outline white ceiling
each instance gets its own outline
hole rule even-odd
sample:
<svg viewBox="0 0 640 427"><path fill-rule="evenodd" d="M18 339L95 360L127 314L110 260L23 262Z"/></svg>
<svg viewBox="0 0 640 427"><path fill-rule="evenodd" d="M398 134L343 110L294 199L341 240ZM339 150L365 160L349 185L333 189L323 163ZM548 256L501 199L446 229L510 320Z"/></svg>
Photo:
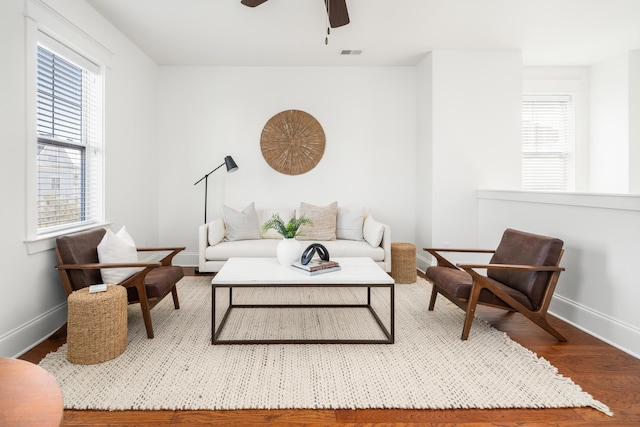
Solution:
<svg viewBox="0 0 640 427"><path fill-rule="evenodd" d="M414 65L430 50L522 50L524 65L587 65L640 48L640 0L347 0L351 24L333 30L325 46L326 22L323 0L270 0L255 8L246 7L237 0L85 0L160 65L317 66ZM363 49L362 55L340 56L342 49Z"/></svg>

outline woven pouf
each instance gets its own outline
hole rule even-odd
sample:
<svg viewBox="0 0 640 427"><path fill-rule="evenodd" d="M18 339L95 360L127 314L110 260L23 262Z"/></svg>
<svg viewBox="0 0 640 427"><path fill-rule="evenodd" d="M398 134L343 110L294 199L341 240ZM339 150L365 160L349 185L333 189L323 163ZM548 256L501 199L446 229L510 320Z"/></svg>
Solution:
<svg viewBox="0 0 640 427"><path fill-rule="evenodd" d="M89 293L87 287L73 292L68 298L67 353L67 358L70 362L80 364L91 364L100 363L114 358L124 352L127 344L127 292L123 286L112 285L104 292Z"/></svg>
<svg viewBox="0 0 640 427"><path fill-rule="evenodd" d="M391 275L394 279L396 283L406 284L409 283L415 283L417 280L416 249L415 244L395 242L396 243L391 243Z"/></svg>

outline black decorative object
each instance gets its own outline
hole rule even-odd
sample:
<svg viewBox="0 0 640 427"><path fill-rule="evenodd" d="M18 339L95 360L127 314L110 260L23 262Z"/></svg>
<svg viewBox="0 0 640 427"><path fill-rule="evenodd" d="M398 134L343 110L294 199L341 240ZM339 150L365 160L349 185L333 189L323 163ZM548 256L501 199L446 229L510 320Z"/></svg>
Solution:
<svg viewBox="0 0 640 427"><path fill-rule="evenodd" d="M315 243L308 246L304 251L301 257L300 261L302 265L307 265L311 260L316 253L317 253L321 260L325 261L329 261L330 257L329 258L329 253L326 247L319 243Z"/></svg>

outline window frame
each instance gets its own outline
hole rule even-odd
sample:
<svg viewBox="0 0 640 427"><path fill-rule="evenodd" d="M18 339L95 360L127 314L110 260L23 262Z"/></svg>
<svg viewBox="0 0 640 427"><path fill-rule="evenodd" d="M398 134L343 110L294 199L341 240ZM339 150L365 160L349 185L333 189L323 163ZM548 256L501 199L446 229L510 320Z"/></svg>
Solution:
<svg viewBox="0 0 640 427"><path fill-rule="evenodd" d="M575 100L571 94L563 93L525 93L522 97L523 132L522 139L522 186L524 191L538 191L571 192L575 191L575 117L576 113ZM553 121L557 124L559 120L563 120L564 127L556 128L547 126L546 130L540 131L545 134L541 139L548 143L545 151L533 151L525 150L524 126L525 106L526 102L530 105L537 103L546 105L545 107L531 108L526 111L533 114L533 110L546 116L546 124L549 125L549 113L554 110L558 111ZM527 159L535 161L545 159L559 163L565 163L565 167L558 169L563 171L565 179L555 181L548 179L546 188L524 188L528 185L535 186L533 182L527 183L524 165ZM550 141L549 133L555 130L565 138L556 140L564 144L559 146ZM553 173L552 169L548 173L536 175L542 181ZM564 182L565 188L551 188L551 186L560 184ZM565 106L564 112L551 106L555 105L557 107Z"/></svg>
<svg viewBox="0 0 640 427"><path fill-rule="evenodd" d="M104 168L105 164L104 147L106 143L104 135L106 83L106 76L112 52L74 24L44 3L37 0L26 0L25 5L25 91L26 95L25 112L26 138L25 142L26 168L25 191L26 195L25 228L25 237L24 241L28 255L55 248L55 238L63 234L94 228L106 226L110 223L106 220L104 199L105 193ZM92 64L94 72L101 76L100 84L102 95L101 105L100 130L103 147L100 176L100 213L95 222L62 229L52 229L45 233L38 233L37 220L37 190L38 169L36 164L38 147L37 116L37 76L37 47L41 43L53 50L68 49L63 57L78 55L69 59L86 61L80 65Z"/></svg>
<svg viewBox="0 0 640 427"><path fill-rule="evenodd" d="M572 96L574 107L574 120L573 171L573 188L565 192L588 192L589 153L588 142L588 70L582 67L529 67L524 69L524 74L522 95L552 95L563 94ZM522 152L522 138L520 144Z"/></svg>

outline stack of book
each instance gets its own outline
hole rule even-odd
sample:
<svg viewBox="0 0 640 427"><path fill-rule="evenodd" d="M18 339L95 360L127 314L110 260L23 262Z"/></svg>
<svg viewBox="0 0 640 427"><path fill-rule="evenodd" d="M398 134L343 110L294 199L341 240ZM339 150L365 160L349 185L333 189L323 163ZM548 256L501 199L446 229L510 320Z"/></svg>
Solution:
<svg viewBox="0 0 640 427"><path fill-rule="evenodd" d="M299 261L294 262L292 269L299 272L309 275L313 275L332 272L341 270L339 263L335 261L326 261L318 259L312 259L308 264L304 265Z"/></svg>

